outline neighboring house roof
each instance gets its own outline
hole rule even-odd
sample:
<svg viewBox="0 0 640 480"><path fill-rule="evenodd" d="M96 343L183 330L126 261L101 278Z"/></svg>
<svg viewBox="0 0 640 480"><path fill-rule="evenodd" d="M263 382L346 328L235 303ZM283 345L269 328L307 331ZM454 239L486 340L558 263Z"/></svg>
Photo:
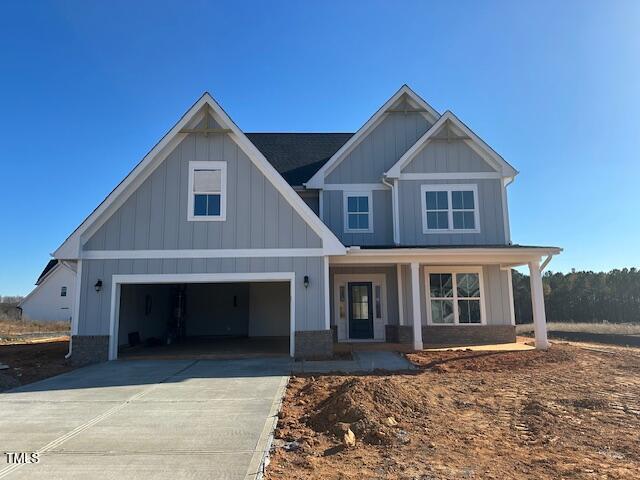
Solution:
<svg viewBox="0 0 640 480"><path fill-rule="evenodd" d="M43 285L51 278L55 276L56 272L66 269L76 275L76 272L70 265L65 262L55 259L51 259L47 264L38 278L35 288L26 296L18 303L17 307L21 308L36 292L40 290Z"/></svg>
<svg viewBox="0 0 640 480"><path fill-rule="evenodd" d="M56 259L51 259L47 264L40 275L35 283L37 285L41 283L41 282L53 268L57 265L59 261Z"/></svg>
<svg viewBox="0 0 640 480"><path fill-rule="evenodd" d="M321 188L324 184L324 178L372 131L383 121L388 110L389 110L404 98L409 102L415 105L430 122L434 123L440 118L440 114L406 84L405 84L383 105L374 114L326 163L319 169L307 183L307 187L312 188Z"/></svg>
<svg viewBox="0 0 640 480"><path fill-rule="evenodd" d="M59 259L76 259L80 257L82 239L96 232L142 183L189 133L182 132L193 123L198 124L208 113L224 128L229 130L228 134L244 152L254 164L321 239L326 254L340 254L345 252L344 246L333 233L290 186L258 149L239 128L209 93L205 92L187 111L180 119L107 197L56 250L52 255Z"/></svg>
<svg viewBox="0 0 640 480"><path fill-rule="evenodd" d="M246 133L246 135L272 165L291 186L301 186L311 178L329 159L336 152L352 137L354 133Z"/></svg>

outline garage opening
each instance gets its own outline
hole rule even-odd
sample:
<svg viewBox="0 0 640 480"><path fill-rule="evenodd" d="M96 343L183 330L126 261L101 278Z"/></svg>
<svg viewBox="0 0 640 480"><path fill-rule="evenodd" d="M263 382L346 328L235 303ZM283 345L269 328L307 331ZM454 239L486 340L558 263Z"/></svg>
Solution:
<svg viewBox="0 0 640 480"><path fill-rule="evenodd" d="M272 355L290 355L291 314L290 283L286 281L270 282L255 282L123 284L119 286L119 311L117 322L117 358L165 357L229 358Z"/></svg>

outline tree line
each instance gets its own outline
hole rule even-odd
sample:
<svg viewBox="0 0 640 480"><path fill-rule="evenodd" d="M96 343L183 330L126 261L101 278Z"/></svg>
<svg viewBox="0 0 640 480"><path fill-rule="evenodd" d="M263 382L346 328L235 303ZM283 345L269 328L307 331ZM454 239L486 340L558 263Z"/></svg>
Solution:
<svg viewBox="0 0 640 480"><path fill-rule="evenodd" d="M560 273L546 272L543 277L543 283L547 322L581 322L640 323L640 269L626 269L607 272L575 271L566 274ZM529 277L514 270L512 272L516 323L532 323L532 313Z"/></svg>

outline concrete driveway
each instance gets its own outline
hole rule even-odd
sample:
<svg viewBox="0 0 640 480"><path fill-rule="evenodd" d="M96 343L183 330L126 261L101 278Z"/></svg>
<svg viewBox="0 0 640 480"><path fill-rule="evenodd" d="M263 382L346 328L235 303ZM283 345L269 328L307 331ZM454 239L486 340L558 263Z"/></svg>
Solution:
<svg viewBox="0 0 640 480"><path fill-rule="evenodd" d="M286 384L291 362L285 358L239 360L164 360L116 361L83 368L0 395L0 479L191 479L251 479L257 474ZM39 463L8 464L5 452L40 452Z"/></svg>

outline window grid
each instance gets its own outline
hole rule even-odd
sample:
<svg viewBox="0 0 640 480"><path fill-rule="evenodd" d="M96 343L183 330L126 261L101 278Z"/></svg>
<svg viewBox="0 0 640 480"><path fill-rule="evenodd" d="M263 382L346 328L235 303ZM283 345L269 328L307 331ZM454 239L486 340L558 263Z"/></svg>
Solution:
<svg viewBox="0 0 640 480"><path fill-rule="evenodd" d="M372 201L372 196L370 192L358 192L354 193L344 193L344 230L348 233L369 233L373 232Z"/></svg>
<svg viewBox="0 0 640 480"><path fill-rule="evenodd" d="M436 325L482 325L484 321L482 310L481 285L481 275L477 272L472 271L464 272L455 272L428 272L426 275L428 279L427 283L428 303L427 307L431 316L431 324ZM445 318L442 314L445 309L445 305L450 305L452 317L452 321L436 321L433 310L434 302L440 306L440 319ZM477 290L477 295L469 295L469 277L475 277L477 284L475 290ZM470 322L472 303L478 307L472 307L477 311L479 322ZM460 309L462 303L468 309L466 319L470 320L461 322ZM461 287L468 290L461 292L459 283L467 283ZM448 278L448 281L443 283L443 278ZM434 290L438 293L434 295Z"/></svg>
<svg viewBox="0 0 640 480"><path fill-rule="evenodd" d="M461 185L422 185L421 190L423 217L423 233L478 233L480 229L479 223L477 186L472 184L465 184Z"/></svg>

